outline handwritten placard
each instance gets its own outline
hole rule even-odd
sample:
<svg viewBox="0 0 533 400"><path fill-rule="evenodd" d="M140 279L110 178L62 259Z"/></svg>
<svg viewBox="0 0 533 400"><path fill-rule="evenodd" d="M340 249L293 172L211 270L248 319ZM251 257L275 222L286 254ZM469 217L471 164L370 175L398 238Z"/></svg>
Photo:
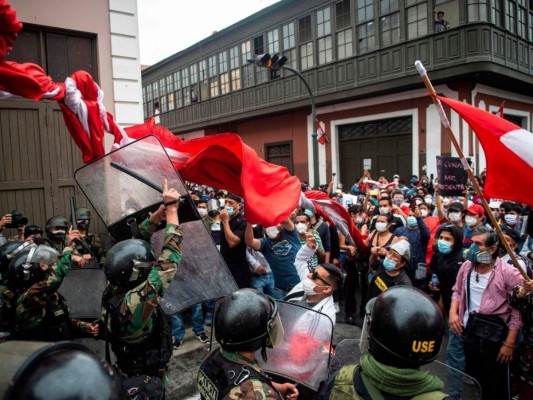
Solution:
<svg viewBox="0 0 533 400"><path fill-rule="evenodd" d="M436 157L438 180L438 184L439 193L443 196L462 196L465 189L468 177L459 158L455 157L438 156Z"/></svg>

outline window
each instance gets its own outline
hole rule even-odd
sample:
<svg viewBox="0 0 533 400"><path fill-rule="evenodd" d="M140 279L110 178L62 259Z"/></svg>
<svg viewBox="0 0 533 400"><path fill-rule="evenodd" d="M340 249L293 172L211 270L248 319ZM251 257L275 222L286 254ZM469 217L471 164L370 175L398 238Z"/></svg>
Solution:
<svg viewBox="0 0 533 400"><path fill-rule="evenodd" d="M284 25L282 30L283 38L283 54L288 60L285 65L295 68L297 59L295 48L295 38L294 23L289 23L291 24Z"/></svg>
<svg viewBox="0 0 533 400"><path fill-rule="evenodd" d="M351 4L350 0L344 0L335 4L335 21L336 29L339 30L347 28L351 26L350 4Z"/></svg>
<svg viewBox="0 0 533 400"><path fill-rule="evenodd" d="M516 34L516 1L507 0L504 2L505 22L505 28L511 32Z"/></svg>
<svg viewBox="0 0 533 400"><path fill-rule="evenodd" d="M158 81L156 81L152 83L152 87L153 97L154 100L158 100L159 96L160 98L159 86Z"/></svg>
<svg viewBox="0 0 533 400"><path fill-rule="evenodd" d="M253 58L251 48L251 40L246 41L241 44L242 75L242 85L244 88L248 87L253 86L255 82L254 79L254 65L249 63L248 60Z"/></svg>
<svg viewBox="0 0 533 400"><path fill-rule="evenodd" d="M201 60L199 63L199 78L200 82L204 82L207 81L207 61L205 60Z"/></svg>
<svg viewBox="0 0 533 400"><path fill-rule="evenodd" d="M188 86L189 86L189 75L188 70L189 69L185 68L181 70L182 82L182 87L184 88Z"/></svg>
<svg viewBox="0 0 533 400"><path fill-rule="evenodd" d="M268 50L267 52L271 55L275 55L273 54L279 53L280 49L279 42L279 30L275 29L277 30L269 31L267 34Z"/></svg>
<svg viewBox="0 0 533 400"><path fill-rule="evenodd" d="M499 0L495 0L492 2L491 11L491 22L501 27L503 26L502 13L502 8L501 1Z"/></svg>
<svg viewBox="0 0 533 400"><path fill-rule="evenodd" d="M185 68L181 70L182 85L183 103L184 106L187 106L191 104L190 92L189 81L189 68Z"/></svg>
<svg viewBox="0 0 533 400"><path fill-rule="evenodd" d="M293 172L292 149L292 142L288 141L290 142L274 143L265 144L266 161L273 164L282 166L286 167L291 175Z"/></svg>
<svg viewBox="0 0 533 400"><path fill-rule="evenodd" d="M398 9L398 0L380 0L380 17L381 39L381 46L389 46L400 42L400 15Z"/></svg>
<svg viewBox="0 0 533 400"><path fill-rule="evenodd" d="M247 64L249 59L252 59L251 42L250 40L241 44L242 64L243 66Z"/></svg>
<svg viewBox="0 0 533 400"><path fill-rule="evenodd" d="M229 82L229 75L226 71L226 73L222 74L219 76L220 84L220 94L223 95L229 93L230 89Z"/></svg>
<svg viewBox="0 0 533 400"><path fill-rule="evenodd" d="M224 51L224 52L219 53L219 66L218 64L219 69L219 73L224 73L228 71L228 65L227 56L227 52Z"/></svg>
<svg viewBox="0 0 533 400"><path fill-rule="evenodd" d="M483 21L488 21L488 9L487 0L468 0L468 22Z"/></svg>
<svg viewBox="0 0 533 400"><path fill-rule="evenodd" d="M177 71L173 73L174 90L174 96L175 108L181 108L183 105L182 99L181 80L181 75L179 71Z"/></svg>
<svg viewBox="0 0 533 400"><path fill-rule="evenodd" d="M527 10L525 7L519 6L518 9L518 32L517 32L520 37L526 40L527 40L528 36L527 35Z"/></svg>
<svg viewBox="0 0 533 400"><path fill-rule="evenodd" d="M254 40L254 54L258 55L261 54L265 53L264 49L263 36L261 35L262 36L255 37Z"/></svg>
<svg viewBox="0 0 533 400"><path fill-rule="evenodd" d="M374 23L375 22L371 21L364 24L358 25L357 29L358 39L358 51L361 53L370 51L375 49L375 36Z"/></svg>
<svg viewBox="0 0 533 400"><path fill-rule="evenodd" d="M374 4L373 6L374 1L372 0L357 0L357 22L360 23L366 21L373 20L374 18Z"/></svg>
<svg viewBox="0 0 533 400"><path fill-rule="evenodd" d="M210 95L211 97L215 97L219 95L219 89L217 71L217 57L218 56L214 55L210 57L209 57L208 61L209 73L209 81Z"/></svg>
<svg viewBox="0 0 533 400"><path fill-rule="evenodd" d="M428 21L427 2L422 2L421 4L415 5L407 8L407 39L411 39L422 36L427 35Z"/></svg>
<svg viewBox="0 0 533 400"><path fill-rule="evenodd" d="M300 46L301 69L304 70L311 68L314 66L313 57L313 43L311 42Z"/></svg>
<svg viewBox="0 0 533 400"><path fill-rule="evenodd" d="M310 15L299 19L299 39L300 43L305 43L299 46L300 52L299 56L301 64L301 69L304 70L314 67L314 54L313 43L311 42L312 38L311 16Z"/></svg>
<svg viewBox="0 0 533 400"><path fill-rule="evenodd" d="M322 37L331 34L331 13L329 7L322 10L317 11L317 37Z"/></svg>
<svg viewBox="0 0 533 400"><path fill-rule="evenodd" d="M233 91L240 90L241 88L240 69L237 68L237 69L231 71L231 88Z"/></svg>
<svg viewBox="0 0 533 400"><path fill-rule="evenodd" d="M240 52L239 54L239 46L236 46L230 49L230 64L231 74L230 72L231 78L231 90L235 91L241 88L240 76L239 61Z"/></svg>
<svg viewBox="0 0 533 400"><path fill-rule="evenodd" d="M165 77L166 83L167 99L168 109L169 111L174 109L174 103L173 82L173 75L169 75Z"/></svg>
<svg viewBox="0 0 533 400"><path fill-rule="evenodd" d="M318 40L318 61L319 65L324 65L322 64L328 63L332 61L332 40L331 35L325 37Z"/></svg>
<svg viewBox="0 0 533 400"><path fill-rule="evenodd" d="M352 28L337 33L337 58L342 59L351 57L353 54L353 49Z"/></svg>
<svg viewBox="0 0 533 400"><path fill-rule="evenodd" d="M533 42L533 7L530 7L529 18L529 41Z"/></svg>
<svg viewBox="0 0 533 400"><path fill-rule="evenodd" d="M310 15L299 19L299 39L300 43L304 43L312 40L312 34L311 17Z"/></svg>
<svg viewBox="0 0 533 400"><path fill-rule="evenodd" d="M160 105L160 112L163 113L167 112L168 111L167 102L167 97L168 96L164 95L159 99L161 100Z"/></svg>
<svg viewBox="0 0 533 400"><path fill-rule="evenodd" d="M192 86L198 82L198 68L196 64L194 64L190 66L190 82Z"/></svg>

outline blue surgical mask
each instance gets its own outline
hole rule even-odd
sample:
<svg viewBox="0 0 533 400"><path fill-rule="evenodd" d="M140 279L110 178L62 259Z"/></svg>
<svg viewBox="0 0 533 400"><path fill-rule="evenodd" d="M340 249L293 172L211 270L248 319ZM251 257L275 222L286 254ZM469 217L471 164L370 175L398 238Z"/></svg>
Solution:
<svg viewBox="0 0 533 400"><path fill-rule="evenodd" d="M236 210L232 207L227 206L229 207L225 207L225 209L227 212L229 216L230 216L234 215L235 211Z"/></svg>
<svg viewBox="0 0 533 400"><path fill-rule="evenodd" d="M393 260L387 257L383 260L383 265L386 271L391 271L396 269L396 265L397 263Z"/></svg>
<svg viewBox="0 0 533 400"><path fill-rule="evenodd" d="M452 244L449 242L444 240L440 240L440 238L437 243L439 252L442 254L449 254L452 250Z"/></svg>
<svg viewBox="0 0 533 400"><path fill-rule="evenodd" d="M469 261L474 262L476 261L476 254L480 252L480 250L476 244L472 244L466 253L465 257L464 258Z"/></svg>
<svg viewBox="0 0 533 400"><path fill-rule="evenodd" d="M407 224L409 227L413 227L417 226L417 219L413 216L408 216L407 219Z"/></svg>

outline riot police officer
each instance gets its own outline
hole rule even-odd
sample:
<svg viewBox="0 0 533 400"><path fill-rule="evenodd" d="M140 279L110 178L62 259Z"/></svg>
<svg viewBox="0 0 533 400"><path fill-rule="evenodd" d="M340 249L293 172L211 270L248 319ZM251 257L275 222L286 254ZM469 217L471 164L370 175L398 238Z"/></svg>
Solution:
<svg viewBox="0 0 533 400"><path fill-rule="evenodd" d="M61 253L66 244L66 238L69 226L68 222L66 218L62 216L54 216L47 221L45 226L46 236L46 244Z"/></svg>
<svg viewBox="0 0 533 400"><path fill-rule="evenodd" d="M12 258L7 269L6 287L13 293L12 303L14 322L14 337L20 339L42 341L51 341L68 340L82 333L98 335L98 327L91 323L70 319L68 308L63 298L57 291L69 270L69 265L77 256L73 254L73 247L64 247L62 256L54 249L44 245L30 244L11 253ZM73 238L69 236L69 241Z"/></svg>
<svg viewBox="0 0 533 400"><path fill-rule="evenodd" d="M442 313L433 300L423 292L415 288L406 286L394 286L378 296L373 307L369 338L369 352L361 356L360 365L346 365L320 385L317 400L334 399L365 399L369 398L420 399L443 399L448 396L441 392L444 384L438 377L430 373L419 371L419 367L432 361L437 357L441 346L444 326Z"/></svg>
<svg viewBox="0 0 533 400"><path fill-rule="evenodd" d="M103 264L104 258L104 250L100 238L96 235L90 233L89 230L91 219L91 210L81 207L75 210L75 219L76 227L79 233L79 239L76 243L76 252L82 256L82 262L78 265L81 267L87 266L87 264L96 267Z"/></svg>
<svg viewBox="0 0 533 400"><path fill-rule="evenodd" d="M123 379L123 386L128 389L135 385L134 378L142 375L145 386L152 388L152 393L145 395L150 398L154 397L154 392L163 394L163 386L166 382L166 371L172 351L172 342L168 318L159 306L163 293L168 287L176 272L176 266L181 260L181 250L182 232L179 226L178 214L179 194L175 189L169 189L165 179L163 197L164 204L150 218L150 225L157 225L165 212L167 222L165 239L159 260L156 261L149 243L139 239L128 239L114 245L107 254L103 267L109 283L103 294L103 319L108 332L108 339L117 360L116 366Z"/></svg>
<svg viewBox="0 0 533 400"><path fill-rule="evenodd" d="M261 349L263 358L266 359L266 347L272 348L283 339L283 329L275 300L252 289L240 289L225 297L217 304L214 317L215 337L221 347L210 354L202 364L197 377L198 388L202 399L231 399L250 398L273 399L295 399L299 396L295 385L290 383L280 384L272 381L264 373L254 359L256 350Z"/></svg>

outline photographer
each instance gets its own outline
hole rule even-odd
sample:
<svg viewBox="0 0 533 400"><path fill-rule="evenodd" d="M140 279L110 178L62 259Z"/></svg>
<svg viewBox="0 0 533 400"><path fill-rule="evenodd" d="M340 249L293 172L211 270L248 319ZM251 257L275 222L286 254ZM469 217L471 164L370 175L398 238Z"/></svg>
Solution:
<svg viewBox="0 0 533 400"><path fill-rule="evenodd" d="M6 240L24 240L24 230L25 226L28 222L28 220L20 211L14 210L11 213L3 215L0 221L0 232L2 232L4 228L8 228L17 229L17 235L9 238ZM5 241L0 238L0 244Z"/></svg>

